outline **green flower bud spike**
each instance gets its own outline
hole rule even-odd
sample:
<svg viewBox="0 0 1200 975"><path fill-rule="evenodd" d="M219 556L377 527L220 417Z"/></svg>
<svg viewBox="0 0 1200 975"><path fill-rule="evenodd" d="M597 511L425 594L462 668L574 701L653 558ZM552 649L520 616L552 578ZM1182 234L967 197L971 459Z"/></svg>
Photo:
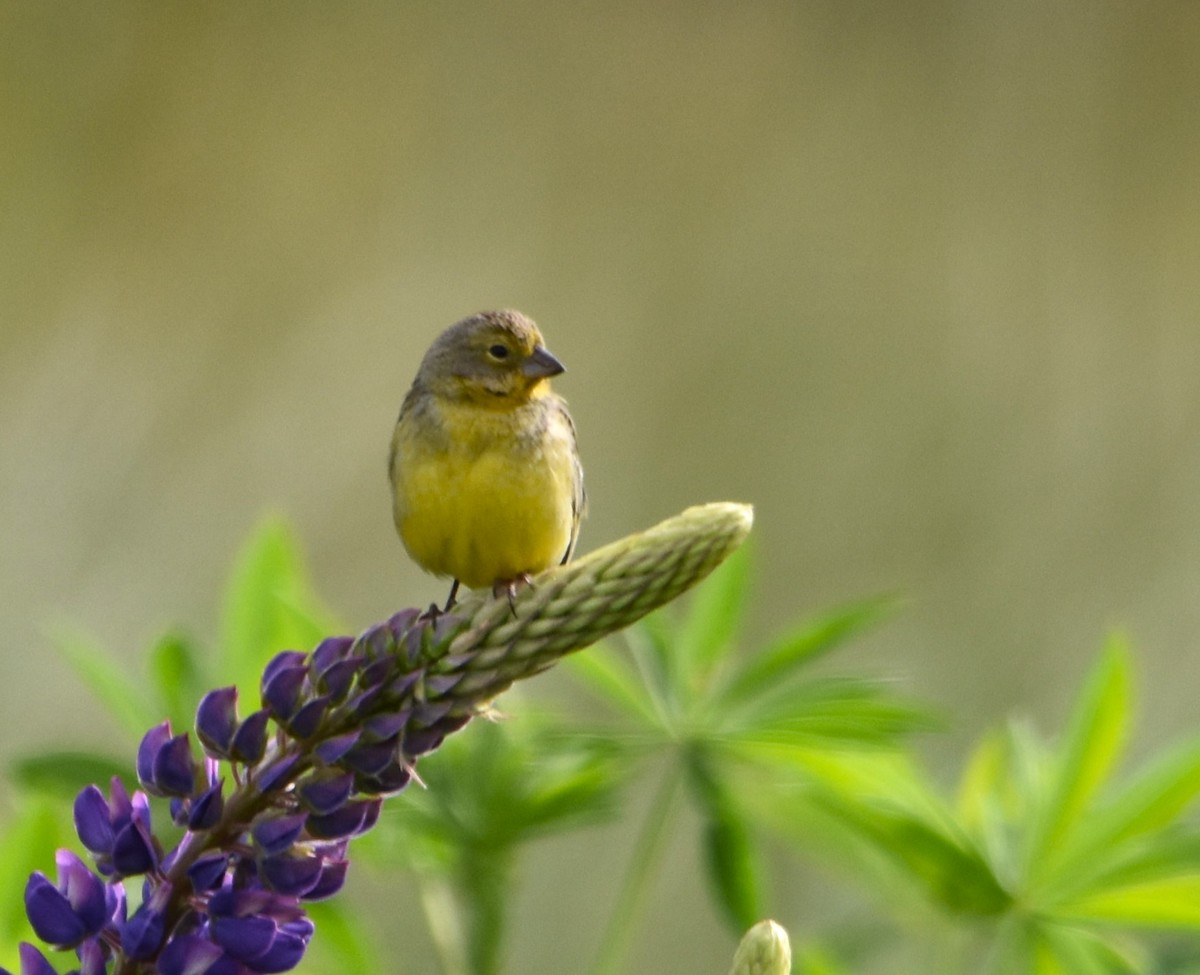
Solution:
<svg viewBox="0 0 1200 975"><path fill-rule="evenodd" d="M753 523L753 510L748 504L714 503L693 507L645 531L616 541L575 561L540 574L510 602L487 593L473 593L461 599L452 615L463 622L427 673L461 677L449 692L458 710L465 704L486 702L515 682L551 667L562 656L585 647L630 624L698 583L743 542Z"/></svg>
<svg viewBox="0 0 1200 975"><path fill-rule="evenodd" d="M772 920L763 920L752 926L742 939L736 951L730 975L787 975L791 970L791 952L789 939L785 929Z"/></svg>

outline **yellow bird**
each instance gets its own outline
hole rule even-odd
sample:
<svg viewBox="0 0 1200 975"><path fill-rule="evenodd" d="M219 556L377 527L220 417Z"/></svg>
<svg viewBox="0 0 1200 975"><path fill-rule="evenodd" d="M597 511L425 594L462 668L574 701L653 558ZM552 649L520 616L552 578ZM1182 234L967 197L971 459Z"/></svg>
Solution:
<svg viewBox="0 0 1200 975"><path fill-rule="evenodd" d="M404 400L392 439L389 463L395 523L404 546L414 561L429 573L454 579L445 609L453 605L460 583L472 588L491 587L496 595L506 591L511 602L517 586L553 564L568 562L574 549L586 500L574 426L564 400L550 390L550 378L563 372L565 367L547 350L536 324L518 311L485 311L452 325L432 343Z"/></svg>

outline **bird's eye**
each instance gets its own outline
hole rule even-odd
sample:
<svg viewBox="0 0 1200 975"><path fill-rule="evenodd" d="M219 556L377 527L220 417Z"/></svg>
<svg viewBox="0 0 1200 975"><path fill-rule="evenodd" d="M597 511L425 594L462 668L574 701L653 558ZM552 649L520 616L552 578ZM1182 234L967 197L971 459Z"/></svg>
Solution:
<svg viewBox="0 0 1200 975"><path fill-rule="evenodd" d="M509 350L504 344L495 344L488 348L488 354L493 358L497 360L504 360L509 354Z"/></svg>

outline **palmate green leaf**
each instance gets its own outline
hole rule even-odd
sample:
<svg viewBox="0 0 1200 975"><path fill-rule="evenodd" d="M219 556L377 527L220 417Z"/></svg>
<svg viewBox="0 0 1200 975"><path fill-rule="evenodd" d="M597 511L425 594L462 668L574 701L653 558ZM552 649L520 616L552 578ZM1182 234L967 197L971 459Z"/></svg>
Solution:
<svg viewBox="0 0 1200 975"><path fill-rule="evenodd" d="M18 759L11 765L10 776L13 781L25 790L52 796L63 802L72 802L79 791L90 784L98 784L103 790L115 775L127 780L134 772L128 759L124 760L97 753L78 751L46 751Z"/></svg>
<svg viewBox="0 0 1200 975"><path fill-rule="evenodd" d="M409 792L402 803L389 804L385 809L376 841L406 861L415 852L429 864L439 863L446 869L473 850L487 850L502 858L520 844L540 836L604 818L611 813L620 779L613 749L603 742L580 741L527 714L502 723L477 721L421 762L421 775L428 788Z"/></svg>
<svg viewBox="0 0 1200 975"><path fill-rule="evenodd" d="M148 727L161 721L162 716L148 699L140 683L124 674L106 650L95 641L78 633L63 631L53 637L54 645L69 662L84 684L106 709L135 740L139 740Z"/></svg>
<svg viewBox="0 0 1200 975"><path fill-rule="evenodd" d="M642 682L628 663L609 646L601 644L589 648L584 652L570 656L563 661L562 665L572 672L592 690L604 698L620 712L640 724L658 725L659 715Z"/></svg>
<svg viewBox="0 0 1200 975"><path fill-rule="evenodd" d="M1103 884L1117 871L1124 871L1129 862L1144 862L1161 848L1170 847L1169 858L1178 865L1182 857L1188 859L1195 839L1162 832L1179 818L1200 794L1200 741L1193 740L1175 747L1154 761L1106 804L1090 809L1088 815L1071 837L1068 846L1057 859L1052 881L1053 889L1074 892L1093 889L1090 885Z"/></svg>
<svg viewBox="0 0 1200 975"><path fill-rule="evenodd" d="M889 858L897 868L925 891L925 895L953 915L997 916L1012 906L1012 898L992 872L988 864L966 836L952 833L953 826L898 807L892 808L829 793L812 797L812 801L825 807L847 827L872 844Z"/></svg>
<svg viewBox="0 0 1200 975"><path fill-rule="evenodd" d="M803 666L828 653L856 634L875 624L893 610L900 602L893 597L879 597L845 607L808 623L772 643L732 675L728 683L719 694L719 701L726 706L739 706L754 700L763 692L777 688L782 681L791 681Z"/></svg>
<svg viewBox="0 0 1200 975"><path fill-rule="evenodd" d="M751 543L747 543L725 560L704 583L694 590L686 614L676 630L673 651L687 681L696 687L704 685L721 655L729 649L741 625L748 584Z"/></svg>
<svg viewBox="0 0 1200 975"><path fill-rule="evenodd" d="M1096 852L1090 860L1073 862L1056 874L1054 886L1039 893L1039 903L1048 911L1063 912L1072 917L1077 914L1077 904L1089 898L1107 896L1115 891L1200 876L1200 835L1192 828L1176 826L1149 836L1132 838L1111 848Z"/></svg>
<svg viewBox="0 0 1200 975"><path fill-rule="evenodd" d="M241 697L253 700L257 697L259 677L266 662L279 651L290 649L310 649L326 635L340 629L313 593L294 534L285 522L277 518L267 518L255 531L239 555L227 586L223 609L219 658L216 671L224 683L236 683Z"/></svg>
<svg viewBox="0 0 1200 975"><path fill-rule="evenodd" d="M1051 865L1068 832L1075 826L1120 756L1124 743L1130 715L1130 668L1128 651L1123 640L1112 638L1087 681L1073 712L1067 735L1056 765L1056 774L1051 793L1030 847L1030 875L1037 877Z"/></svg>
<svg viewBox="0 0 1200 975"><path fill-rule="evenodd" d="M820 742L833 747L855 744L862 746L891 747L901 735L933 729L937 725L928 712L892 696L874 681L854 678L821 678L765 694L760 700L714 718L713 723L723 738L735 737L742 746L759 742L765 748L785 746L809 747Z"/></svg>

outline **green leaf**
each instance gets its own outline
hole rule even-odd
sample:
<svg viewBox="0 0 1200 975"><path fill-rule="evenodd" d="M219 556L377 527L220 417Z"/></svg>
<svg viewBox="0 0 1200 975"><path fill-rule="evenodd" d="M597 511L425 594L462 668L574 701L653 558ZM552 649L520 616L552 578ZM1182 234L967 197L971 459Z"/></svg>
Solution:
<svg viewBox="0 0 1200 975"><path fill-rule="evenodd" d="M178 634L168 633L160 638L152 649L149 662L151 679L155 686L163 705L164 712L169 716L175 728L182 729L191 726L198 701L205 688L197 662L197 652L194 644L187 638Z"/></svg>
<svg viewBox="0 0 1200 975"><path fill-rule="evenodd" d="M1200 929L1200 873L1167 878L1155 881L1114 888L1080 898L1068 905L1061 905L1058 910L1059 915L1073 918L1151 927Z"/></svg>
<svg viewBox="0 0 1200 975"><path fill-rule="evenodd" d="M721 701L729 707L749 702L765 691L774 691L782 681L791 681L802 667L838 646L851 636L868 628L890 613L900 602L894 597L880 597L848 606L806 624L772 643L737 672L720 694Z"/></svg>
<svg viewBox="0 0 1200 975"><path fill-rule="evenodd" d="M113 776L129 777L133 769L128 761L97 753L77 751L47 751L18 759L12 764L10 774L14 782L26 789L56 797L64 801L72 801L80 790L92 783L106 791Z"/></svg>
<svg viewBox="0 0 1200 975"><path fill-rule="evenodd" d="M935 823L914 812L888 808L851 799L822 795L813 798L841 820L842 825L855 831L891 860L895 867L925 889L930 899L951 914L995 916L1009 909L1013 900L967 837L949 834L949 824Z"/></svg>
<svg viewBox="0 0 1200 975"><path fill-rule="evenodd" d="M850 975L850 970L841 965L835 957L822 948L816 945L808 945L799 950L794 958L793 967L794 975Z"/></svg>
<svg viewBox="0 0 1200 975"><path fill-rule="evenodd" d="M1144 964L1137 964L1124 957L1109 943L1095 932L1084 930L1078 927L1044 921L1033 926L1033 975L1132 975L1146 970ZM1005 973L1018 969L1003 969Z"/></svg>
<svg viewBox="0 0 1200 975"><path fill-rule="evenodd" d="M747 928L762 915L760 891L760 868L756 849L751 832L742 816L728 803L719 808L711 809L704 831L704 845L709 873L717 899L733 931L738 932Z"/></svg>
<svg viewBox="0 0 1200 975"><path fill-rule="evenodd" d="M224 604L219 666L222 682L235 682L243 699L256 700L261 672L266 662L278 652L289 649L308 650L335 627L311 590L297 543L289 526L279 518L268 518L256 529L238 557L228 585Z"/></svg>
<svg viewBox="0 0 1200 975"><path fill-rule="evenodd" d="M96 642L76 632L63 631L53 637L54 645L67 660L85 685L134 740L140 740L147 728L161 721L163 717L156 713L141 684L125 675L104 649Z"/></svg>
<svg viewBox="0 0 1200 975"><path fill-rule="evenodd" d="M1112 638L1088 679L1073 712L1067 736L1056 763L1056 774L1050 799L1044 811L1041 827L1035 835L1030 851L1031 875L1043 874L1068 833L1078 822L1119 757L1123 746L1130 714L1130 667L1127 648L1121 639Z"/></svg>
<svg viewBox="0 0 1200 975"><path fill-rule="evenodd" d="M59 847L69 845L74 839L61 817L60 803L50 800L33 799L22 802L17 815L8 822L5 831L0 836L0 964L16 972L19 967L15 952L16 943L22 940L37 941L26 919L23 894L30 874L38 869L54 877L54 852Z"/></svg>
<svg viewBox="0 0 1200 975"><path fill-rule="evenodd" d="M319 932L305 958L305 971L338 973L353 972L365 973L383 971L383 958L373 939L371 929L348 905L336 900L305 904L305 908Z"/></svg>
<svg viewBox="0 0 1200 975"><path fill-rule="evenodd" d="M914 706L889 696L881 687L872 681L850 678L824 678L810 681L783 691L764 694L758 701L721 716L718 711L711 723L719 729L720 738L735 738L740 746L760 746L765 749L788 747L867 745L874 747L893 746L900 735L935 727L932 717Z"/></svg>
<svg viewBox="0 0 1200 975"><path fill-rule="evenodd" d="M1135 858L1166 844L1178 843L1177 838L1161 836L1161 832L1173 824L1200 794L1200 741L1191 741L1173 748L1143 771L1107 805L1091 811L1071 838L1069 846L1059 859L1055 871L1055 888L1074 892L1091 889L1089 885L1100 883L1129 859L1125 851L1132 841L1139 841L1133 848ZM1173 856L1182 856L1186 851L1176 851Z"/></svg>
<svg viewBox="0 0 1200 975"><path fill-rule="evenodd" d="M644 685L626 661L607 645L596 645L566 659L563 664L592 690L602 696L620 711L638 722L658 726L660 721L658 713L648 696Z"/></svg>
<svg viewBox="0 0 1200 975"><path fill-rule="evenodd" d="M722 653L728 649L741 624L747 588L751 543L740 548L710 575L708 579L693 591L687 612L677 632L675 650L685 678L696 687L704 684Z"/></svg>

